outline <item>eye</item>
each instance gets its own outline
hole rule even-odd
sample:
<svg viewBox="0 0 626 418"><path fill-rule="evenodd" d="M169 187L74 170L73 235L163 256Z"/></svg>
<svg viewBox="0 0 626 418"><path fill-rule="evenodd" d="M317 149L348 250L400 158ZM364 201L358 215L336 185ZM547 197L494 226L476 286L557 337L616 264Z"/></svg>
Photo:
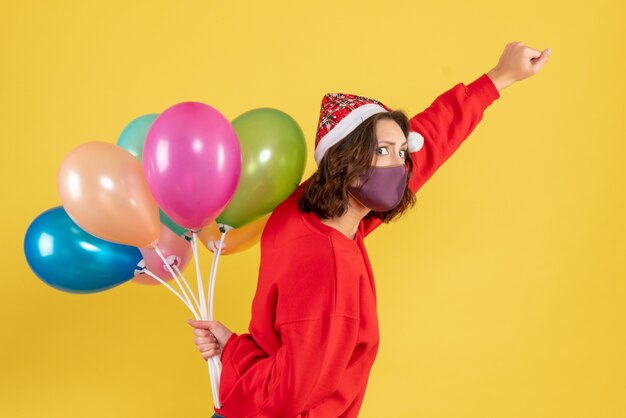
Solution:
<svg viewBox="0 0 626 418"><path fill-rule="evenodd" d="M407 150L401 150L400 149L399 154L402 157L400 158L406 159L407 157Z"/></svg>
<svg viewBox="0 0 626 418"><path fill-rule="evenodd" d="M388 151L386 147L380 147L376 149L376 153L379 155L384 156L388 155Z"/></svg>

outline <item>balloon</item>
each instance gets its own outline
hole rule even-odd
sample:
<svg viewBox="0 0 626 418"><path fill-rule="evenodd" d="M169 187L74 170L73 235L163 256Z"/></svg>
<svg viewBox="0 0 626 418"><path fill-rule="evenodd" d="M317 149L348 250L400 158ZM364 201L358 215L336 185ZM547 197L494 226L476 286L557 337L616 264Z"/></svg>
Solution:
<svg viewBox="0 0 626 418"><path fill-rule="evenodd" d="M147 133L153 122L158 116L158 114L148 114L136 118L126 126L118 138L117 145L125 149L141 162L143 149Z"/></svg>
<svg viewBox="0 0 626 418"><path fill-rule="evenodd" d="M117 244L100 239L84 231L70 218L62 207L58 206L41 213L29 226L24 239L24 252L29 266L38 277L47 284L59 290L74 293L91 293L110 289L132 278L135 270L142 257L138 249L134 247Z"/></svg>
<svg viewBox="0 0 626 418"><path fill-rule="evenodd" d="M284 112L270 108L261 108L246 112L235 119L232 123L241 144L243 159L242 175L235 194L226 208L217 218L218 223L238 228L271 211L294 191L299 184L303 174L306 158L306 145L303 133L296 121Z"/></svg>
<svg viewBox="0 0 626 418"><path fill-rule="evenodd" d="M117 145L131 153L141 164L144 146L147 134L153 122L158 116L158 114L148 114L136 118L127 125L121 134L118 140ZM161 223L165 225L180 236L186 235L187 230L178 225L173 221L159 208L159 218Z"/></svg>
<svg viewBox="0 0 626 418"><path fill-rule="evenodd" d="M188 230L182 227L177 224L170 218L159 208L159 219L163 226L165 226L175 233L180 237L185 236L188 232Z"/></svg>
<svg viewBox="0 0 626 418"><path fill-rule="evenodd" d="M231 230L226 234L222 249L222 255L228 255L243 251L251 247L258 242L261 237L265 225L271 214L268 214L242 227ZM197 236L201 241L209 250L214 252L218 248L221 237L221 231L216 223L212 223L201 231Z"/></svg>
<svg viewBox="0 0 626 418"><path fill-rule="evenodd" d="M162 227L158 242L159 248L168 262L175 263L179 270L183 271L190 261L192 254L191 246L187 240L179 236L168 228ZM139 250L142 254L145 267L157 276L167 282L174 279L154 248L140 248ZM141 274L131 280L135 283L149 285L157 285L161 283L146 274Z"/></svg>
<svg viewBox="0 0 626 418"><path fill-rule="evenodd" d="M144 147L143 158L143 171L151 192L162 209L175 223L187 229L196 231L211 222L224 208L232 197L240 177L242 160L239 142L232 126L224 116L211 106L196 102L183 102L166 109L154 122L148 133Z"/></svg>
<svg viewBox="0 0 626 418"><path fill-rule="evenodd" d="M147 187L142 174L140 163L126 151L112 144L103 142L90 142L78 146L67 155L62 163L58 178L58 189L63 206L69 215L79 226L95 236L110 241L137 247L144 247L150 245L158 238L160 225L157 206Z"/></svg>

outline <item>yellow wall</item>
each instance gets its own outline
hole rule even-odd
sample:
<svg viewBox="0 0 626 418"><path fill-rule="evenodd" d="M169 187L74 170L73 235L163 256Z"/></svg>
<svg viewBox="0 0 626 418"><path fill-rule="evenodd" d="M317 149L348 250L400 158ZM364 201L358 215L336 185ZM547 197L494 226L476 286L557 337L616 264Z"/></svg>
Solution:
<svg viewBox="0 0 626 418"><path fill-rule="evenodd" d="M56 175L63 157L76 145L95 140L115 141L126 123L139 115L158 112L179 101L200 100L217 108L231 119L253 108L267 106L282 109L300 122L312 151L320 100L325 92L349 92L372 97L413 114L423 109L440 93L459 82L468 83L495 65L506 42L521 41L537 49L552 48L551 59L540 74L504 90L467 142L420 191L416 208L403 220L379 230L367 241L378 289L381 345L361 412L361 417L489 418L626 417L626 265L625 54L625 5L618 1L410 1L366 2L354 0L319 2L271 1L29 1L6 2L0 14L1 78L0 136L2 143L2 224L3 286L0 295L0 417L206 417L213 408L207 370L195 347L183 305L164 289L127 284L96 295L73 295L54 290L36 278L25 262L21 245L28 225L41 212L60 203L56 189ZM216 317L237 332L246 332L258 265L258 245L247 252L222 259L216 289ZM205 250L200 256L206 273L211 259ZM310 151L305 176L314 170Z"/></svg>

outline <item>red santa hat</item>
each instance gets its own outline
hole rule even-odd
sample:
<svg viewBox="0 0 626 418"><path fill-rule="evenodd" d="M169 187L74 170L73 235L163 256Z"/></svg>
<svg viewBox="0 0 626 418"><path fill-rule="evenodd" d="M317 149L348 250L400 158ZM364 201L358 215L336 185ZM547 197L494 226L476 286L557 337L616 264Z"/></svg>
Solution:
<svg viewBox="0 0 626 418"><path fill-rule="evenodd" d="M379 101L356 95L337 93L330 93L325 95L322 101L315 146L315 159L318 166L327 150L343 139L368 118L378 113L393 111ZM407 139L409 152L415 152L422 148L424 139L419 133L411 131Z"/></svg>

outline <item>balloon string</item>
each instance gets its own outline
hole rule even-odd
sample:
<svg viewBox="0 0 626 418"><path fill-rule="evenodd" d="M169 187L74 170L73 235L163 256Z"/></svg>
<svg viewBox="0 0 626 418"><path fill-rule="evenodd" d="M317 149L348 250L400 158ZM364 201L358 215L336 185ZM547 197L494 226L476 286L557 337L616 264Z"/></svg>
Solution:
<svg viewBox="0 0 626 418"><path fill-rule="evenodd" d="M213 393L215 405L217 409L221 409L222 406L219 397L220 378L221 370L221 363L217 355L210 358L211 362L208 363L210 378L212 383Z"/></svg>
<svg viewBox="0 0 626 418"><path fill-rule="evenodd" d="M176 282L182 294L187 301L188 306L193 311L196 316L198 316L195 310L189 297L180 282L178 278L165 258L163 254L158 245L155 245L155 250L162 260L164 264Z"/></svg>
<svg viewBox="0 0 626 418"><path fill-rule="evenodd" d="M214 291L217 268L219 263L219 260L223 246L224 241L227 231L224 231L221 236L220 242L216 251L214 251L212 260L210 277L207 292L207 296L209 307L208 314L209 320L213 321L213 309ZM219 395L219 387L222 367L220 359L216 356L211 358L212 362L209 366L209 369L212 380L214 379L217 392ZM214 397L217 409L221 409L221 405L218 397Z"/></svg>
<svg viewBox="0 0 626 418"><path fill-rule="evenodd" d="M192 249L195 262L196 268L198 287L198 292L200 300L201 308L201 314L203 319L207 319L206 314L206 303L204 297L204 287L199 262L197 247L197 233L193 231L192 235L192 239L190 242Z"/></svg>
<svg viewBox="0 0 626 418"><path fill-rule="evenodd" d="M207 320L206 303L204 297L204 287L199 262L197 247L197 232L192 232L192 239L190 243L195 261L198 284L198 291L200 299L200 304L201 306L200 311L203 319ZM210 380L214 400L216 408L221 409L221 404L219 400L219 378L218 371L221 365L218 358L214 356L210 358L208 362L207 361Z"/></svg>
<svg viewBox="0 0 626 418"><path fill-rule="evenodd" d="M195 310L190 307L180 294L166 282L149 270L148 269L144 269L140 272L147 274L148 275L159 282L168 289L182 301L190 310L194 316L196 320L200 319L197 314Z"/></svg>
<svg viewBox="0 0 626 418"><path fill-rule="evenodd" d="M200 311L200 306L196 297L189 284L176 264L173 264L172 267L176 272L185 285L195 304L194 306Z"/></svg>
<svg viewBox="0 0 626 418"><path fill-rule="evenodd" d="M226 234L229 231L225 230L227 231L222 232L221 238L218 247L214 252L212 261L211 270L210 281L207 295L209 302L209 310L208 314L210 320L213 320L213 312L214 290L216 278L216 274L222 249Z"/></svg>

